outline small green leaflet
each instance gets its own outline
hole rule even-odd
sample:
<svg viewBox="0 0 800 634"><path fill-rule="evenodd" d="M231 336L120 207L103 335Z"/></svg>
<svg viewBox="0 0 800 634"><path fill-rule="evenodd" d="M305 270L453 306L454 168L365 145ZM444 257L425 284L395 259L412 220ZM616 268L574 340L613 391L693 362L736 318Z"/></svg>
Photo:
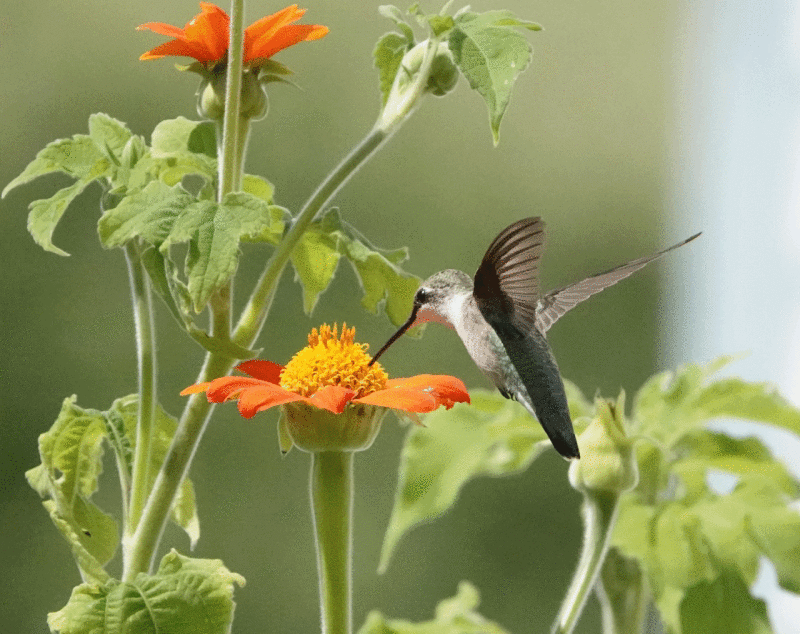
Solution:
<svg viewBox="0 0 800 634"><path fill-rule="evenodd" d="M483 617L476 611L480 601L477 589L468 582L463 581L459 584L457 596L440 601L436 608L435 617L432 621L417 623L396 619L388 619L379 612L375 611L369 613L363 626L359 629L357 634L506 634L506 630L499 625Z"/></svg>
<svg viewBox="0 0 800 634"><path fill-rule="evenodd" d="M352 227L342 220L337 209L331 209L323 217L312 224L295 247L291 256L297 279L303 286L304 308L307 314L313 311L320 294L328 287L337 269L340 258L344 256L352 265L359 279L363 292L362 307L375 314L381 305L393 324L399 325L408 317L420 279L402 270L399 265L408 258L407 249L383 250L372 245Z"/></svg>
<svg viewBox="0 0 800 634"><path fill-rule="evenodd" d="M406 439L401 457L398 486L394 506L382 547L379 571L385 571L399 540L410 528L424 521L430 521L441 515L454 504L461 489L472 478L485 475L500 476L524 471L547 446L545 434L541 427L520 404L504 399L499 393L475 389L471 394L471 406L457 404L450 410L440 410L424 416L424 426L412 426ZM591 407L573 384L565 381L573 419L580 419L591 411Z"/></svg>
<svg viewBox="0 0 800 634"><path fill-rule="evenodd" d="M67 605L57 612L48 614L48 624L52 631L62 634L123 634L129 632L168 632L172 634L229 634L235 606L233 599L234 583L243 586L245 582L243 577L227 569L220 560L187 558L173 550L162 558L158 571L153 575L139 573L131 583L110 580L102 584L81 584L74 589Z"/></svg>
<svg viewBox="0 0 800 634"><path fill-rule="evenodd" d="M413 46L413 34L411 39L406 35L391 32L385 34L379 39L373 52L375 66L379 71L379 85L383 105L386 104L397 73L404 56Z"/></svg>
<svg viewBox="0 0 800 634"><path fill-rule="evenodd" d="M521 28L533 31L541 30L541 26L535 23L518 19L509 11L501 10L482 13L464 12L457 16L448 43L456 64L469 82L470 86L482 95L488 107L492 132L495 146L499 141L499 127L509 102L514 83L517 77L529 64L533 52L526 39L514 29Z"/></svg>

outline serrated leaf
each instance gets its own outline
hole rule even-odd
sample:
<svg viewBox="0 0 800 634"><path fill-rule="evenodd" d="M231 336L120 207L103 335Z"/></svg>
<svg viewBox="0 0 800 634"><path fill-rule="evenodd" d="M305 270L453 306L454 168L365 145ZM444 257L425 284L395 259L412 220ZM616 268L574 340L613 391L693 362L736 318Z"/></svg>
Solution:
<svg viewBox="0 0 800 634"><path fill-rule="evenodd" d="M150 489L169 449L177 427L177 421L163 410L159 404L156 410L151 442L149 472L152 480L147 483L147 489ZM200 529L196 506L194 490L191 480L186 478L181 485L171 511L171 520L185 531L190 539L192 549L199 538ZM116 400L109 411L109 415L118 416L122 419L128 443L134 452L136 444L136 430L138 410L138 395L130 395Z"/></svg>
<svg viewBox="0 0 800 634"><path fill-rule="evenodd" d="M396 76L404 56L413 46L413 41L397 33L391 32L383 35L377 42L373 52L374 63L379 72L379 86L383 105L386 104Z"/></svg>
<svg viewBox="0 0 800 634"><path fill-rule="evenodd" d="M787 402L771 385L763 383L750 383L734 377L710 381L712 374L721 367L721 363L713 363L705 367L695 364L686 365L674 373L661 373L648 380L636 395L633 416L637 424L638 433L654 438L665 447L670 447L681 438L711 420L722 418L736 418L773 424L800 435L800 411Z"/></svg>
<svg viewBox="0 0 800 634"><path fill-rule="evenodd" d="M479 604L479 595L477 589L468 582L462 581L459 585L457 596L441 601L437 606L434 620L416 623L398 619L388 619L376 610L368 614L365 624L358 630L358 634L505 634L506 630L499 625L483 617L476 611Z"/></svg>
<svg viewBox="0 0 800 634"><path fill-rule="evenodd" d="M52 631L62 634L94 634L98 632L121 634L128 632L168 632L172 634L226 634L230 631L235 604L233 600L234 584L244 585L244 578L228 570L220 560L194 559L182 556L174 550L163 558L156 574L139 573L132 582L109 581L102 585L82 584L74 589L67 605L59 611L48 614L48 624Z"/></svg>
<svg viewBox="0 0 800 634"><path fill-rule="evenodd" d="M238 264L239 244L241 240L265 242L276 244L281 239L285 226L285 211L249 194L237 193L227 195L221 204L210 201L198 201L187 207L184 213L177 218L168 237L161 246L162 250L175 243L189 241L186 263L186 272L188 280L188 288L196 312L201 312L211 295L230 279L235 272Z"/></svg>
<svg viewBox="0 0 800 634"><path fill-rule="evenodd" d="M37 154L36 158L26 166L25 170L5 187L2 193L3 197L12 189L47 174L58 172L64 173L77 179L85 179L92 175L101 174L110 167L108 160L98 148L90 137L86 135L76 135L70 139L60 139L49 144Z"/></svg>
<svg viewBox="0 0 800 634"><path fill-rule="evenodd" d="M52 241L53 234L67 207L95 178L79 179L70 186L61 189L48 199L40 199L32 202L29 206L30 211L27 223L28 230L35 242L45 250L61 256L69 256L67 252L54 245Z"/></svg>
<svg viewBox="0 0 800 634"><path fill-rule="evenodd" d="M291 260L298 280L303 285L304 309L308 314L312 311L320 295L328 286L334 275L341 257L346 257L356 271L363 292L362 305L368 311L376 313L381 305L392 323L400 325L410 313L414 294L419 285L419 278L403 271L399 266L407 257L406 249L384 250L373 246L355 229L341 220L337 210L331 209L323 217L312 224L293 250Z"/></svg>
<svg viewBox="0 0 800 634"><path fill-rule="evenodd" d="M470 84L484 99L489 110L490 124L495 145L499 142L499 127L510 99L512 89L517 77L529 64L532 53L531 47L525 38L515 30L516 26L537 31L538 24L519 20L509 11L502 10L480 13L465 12L460 15L449 37L449 46L455 62Z"/></svg>
<svg viewBox="0 0 800 634"><path fill-rule="evenodd" d="M217 151L216 124L210 121L198 122L190 132L187 140L186 147L189 151L195 154L201 154L216 160L218 155Z"/></svg>
<svg viewBox="0 0 800 634"><path fill-rule="evenodd" d="M97 113L90 116L89 121L89 135L99 149L106 150L108 158L119 165L123 150L133 135L131 131L121 122L103 113Z"/></svg>
<svg viewBox="0 0 800 634"><path fill-rule="evenodd" d="M773 632L770 625L765 602L752 596L740 577L732 574L724 574L712 581L701 582L688 590L680 606L681 634L769 634Z"/></svg>
<svg viewBox="0 0 800 634"><path fill-rule="evenodd" d="M471 393L471 406L457 405L452 410L440 410L424 416L424 426L415 426L409 431L401 456L398 485L394 505L382 548L379 570L384 571L401 537L415 525L438 517L453 505L462 487L473 478L485 475L500 476L524 471L547 446L546 434L534 418L519 404L504 398L498 393L476 390ZM578 388L571 387L574 394Z"/></svg>
<svg viewBox="0 0 800 634"><path fill-rule="evenodd" d="M106 432L104 415L96 410L87 410L76 405L76 396L64 400L59 415L51 428L39 437L40 466L28 471L26 475L31 486L43 497L50 497L44 504L56 526L67 540L85 577L97 579L99 570L113 555L119 542L116 521L93 504L89 499L97 490L99 477L102 471L103 440Z"/></svg>
<svg viewBox="0 0 800 634"><path fill-rule="evenodd" d="M98 222L98 231L101 242L107 248L124 246L129 240L138 237L153 245L160 246L170 234L177 220L194 202L194 198L179 186L171 187L160 181L152 181L143 189L127 196L116 207L105 212Z"/></svg>

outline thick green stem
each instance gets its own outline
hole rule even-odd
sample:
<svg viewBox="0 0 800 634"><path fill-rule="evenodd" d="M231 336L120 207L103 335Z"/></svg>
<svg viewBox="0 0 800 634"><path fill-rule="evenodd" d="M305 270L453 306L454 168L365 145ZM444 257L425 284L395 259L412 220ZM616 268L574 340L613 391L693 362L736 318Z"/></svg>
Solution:
<svg viewBox="0 0 800 634"><path fill-rule="evenodd" d="M589 596L593 590L607 553L611 534L617 517L619 494L614 492L593 492L584 494L582 513L584 524L584 542L577 569L552 629L552 634L570 634L574 628Z"/></svg>
<svg viewBox="0 0 800 634"><path fill-rule="evenodd" d="M350 452L330 451L312 454L310 484L310 491L317 557L319 582L322 634L350 634L352 630L352 542L353 474L354 453Z"/></svg>
<svg viewBox="0 0 800 634"><path fill-rule="evenodd" d="M225 108L223 120L222 151L219 161L218 201L222 201L225 195L236 190L237 182L241 184L241 176L243 169L240 146L245 144L244 137L248 126L247 122L242 122L241 105L244 29L244 0L233 0L231 5L230 26L230 39L229 43L225 98Z"/></svg>
<svg viewBox="0 0 800 634"><path fill-rule="evenodd" d="M138 523L149 492L151 459L150 455L156 407L156 373L155 332L153 318L152 296L140 257L139 245L132 240L126 246L125 252L131 290L137 349L137 366L139 399L135 450L131 480L131 488L128 508L125 521L125 533L129 536L134 532Z"/></svg>

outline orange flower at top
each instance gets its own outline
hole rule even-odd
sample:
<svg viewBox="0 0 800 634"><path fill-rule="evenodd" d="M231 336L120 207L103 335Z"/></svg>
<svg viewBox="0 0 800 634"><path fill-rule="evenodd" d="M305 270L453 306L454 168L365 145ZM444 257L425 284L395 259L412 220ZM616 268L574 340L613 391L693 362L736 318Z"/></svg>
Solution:
<svg viewBox="0 0 800 634"><path fill-rule="evenodd" d="M166 56L182 56L191 57L210 68L225 58L228 48L230 19L226 12L212 3L200 2L201 12L188 22L183 29L165 23L153 22L140 25L137 30L147 29L175 39L160 45L142 55L141 60L157 59ZM292 5L274 14L264 17L246 28L244 40L244 65L258 66L278 52L302 41L310 41L324 37L330 30L324 25L294 25L307 11Z"/></svg>
<svg viewBox="0 0 800 634"><path fill-rule="evenodd" d="M442 405L449 409L457 402L469 402L469 395L463 383L457 378L444 375L420 375L408 378L389 379L379 363L369 365L370 357L364 350L365 345L354 343L355 330L344 327L339 338L336 326L332 330L324 324L318 333L314 328L309 336L309 346L297 353L286 367L264 360L246 361L236 367L248 377L228 376L191 386L181 391L182 395L205 391L209 401L216 403L237 399L239 411L244 418L251 418L258 412L275 406L298 402L335 414L342 414L349 404L362 404L417 413L431 412Z"/></svg>

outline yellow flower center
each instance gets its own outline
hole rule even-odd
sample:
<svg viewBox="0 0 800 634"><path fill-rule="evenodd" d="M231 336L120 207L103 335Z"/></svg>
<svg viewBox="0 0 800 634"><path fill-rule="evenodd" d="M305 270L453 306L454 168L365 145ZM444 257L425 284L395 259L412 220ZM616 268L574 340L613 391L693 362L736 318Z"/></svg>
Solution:
<svg viewBox="0 0 800 634"><path fill-rule="evenodd" d="M309 345L297 353L286 366L280 376L280 387L305 396L310 396L323 387L330 385L337 385L356 391L356 398L361 397L384 388L389 377L378 362L369 367L370 356L366 352L367 344L354 343L355 328L347 329L344 323L340 337L337 332L337 324L331 329L327 324L323 324L318 332L315 327L308 336Z"/></svg>

